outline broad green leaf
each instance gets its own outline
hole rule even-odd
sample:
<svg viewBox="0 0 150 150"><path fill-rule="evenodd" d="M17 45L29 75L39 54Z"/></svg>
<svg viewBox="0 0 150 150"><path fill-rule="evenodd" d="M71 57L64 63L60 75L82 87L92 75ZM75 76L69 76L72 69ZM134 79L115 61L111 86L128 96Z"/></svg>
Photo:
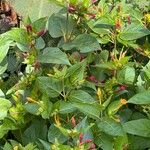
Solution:
<svg viewBox="0 0 150 150"><path fill-rule="evenodd" d="M40 106L40 110L39 108L40 114L41 114L43 119L49 119L49 117L50 117L53 105L53 104L50 100L48 96L44 95L43 94L42 99L39 104Z"/></svg>
<svg viewBox="0 0 150 150"><path fill-rule="evenodd" d="M37 82L38 80L39 88L42 92L46 94L50 97L58 97L61 93L63 89L62 87L62 83L59 81L51 77L38 77Z"/></svg>
<svg viewBox="0 0 150 150"><path fill-rule="evenodd" d="M38 115L39 111L38 111L40 107L38 104L34 103L28 103L24 105L25 110L30 113L34 115Z"/></svg>
<svg viewBox="0 0 150 150"><path fill-rule="evenodd" d="M150 141L149 143L150 139L150 138L140 137L141 136L130 135L129 137L128 135L129 145L129 149L132 150L139 150L137 149L141 150L145 150L145 149L150 147Z"/></svg>
<svg viewBox="0 0 150 150"><path fill-rule="evenodd" d="M6 56L0 64L0 75L4 73L6 71L8 64L6 58Z"/></svg>
<svg viewBox="0 0 150 150"><path fill-rule="evenodd" d="M36 42L35 45L36 49L43 49L45 46L45 42L42 37L38 37L40 38L37 38L35 42Z"/></svg>
<svg viewBox="0 0 150 150"><path fill-rule="evenodd" d="M56 138L58 141L58 142L63 143L68 139L61 133L61 131L53 124L52 124L49 129L48 132L48 141L52 143L55 143Z"/></svg>
<svg viewBox="0 0 150 150"><path fill-rule="evenodd" d="M13 28L13 29L5 33L5 36L7 36L12 40L18 43L25 45L29 43L30 41L28 34L26 30L22 28Z"/></svg>
<svg viewBox="0 0 150 150"><path fill-rule="evenodd" d="M11 106L11 102L9 100L2 98L0 98L0 120L3 120L7 115L7 113L9 109Z"/></svg>
<svg viewBox="0 0 150 150"><path fill-rule="evenodd" d="M74 85L78 82L83 80L84 78L86 66L86 61L82 61L82 62L77 63L68 68L67 72L65 76L66 79L70 79L69 80L72 85Z"/></svg>
<svg viewBox="0 0 150 150"><path fill-rule="evenodd" d="M50 35L54 38L57 38L62 36L66 37L66 36L70 35L73 29L73 24L71 20L69 18L67 21L67 17L64 16L60 14L53 14L49 19L48 23L48 27Z"/></svg>
<svg viewBox="0 0 150 150"><path fill-rule="evenodd" d="M24 17L29 16L30 16L31 20L34 21L40 18L52 15L54 13L59 11L60 9L60 7L59 7L53 3L52 3L47 0L27 0L23 1L17 0L8 0L11 4L15 10L18 14Z"/></svg>
<svg viewBox="0 0 150 150"><path fill-rule="evenodd" d="M79 102L91 104L89 103L95 103L96 102L92 96L86 92L81 90L76 90L72 91L68 97L68 98L70 101Z"/></svg>
<svg viewBox="0 0 150 150"><path fill-rule="evenodd" d="M1 64L3 60L6 56L8 52L9 48L9 44L5 44L7 45L0 45L0 62Z"/></svg>
<svg viewBox="0 0 150 150"><path fill-rule="evenodd" d="M104 150L113 150L114 141L112 137L113 136L108 135L103 132L97 132L99 133L97 137L98 138L95 138L94 142L96 145Z"/></svg>
<svg viewBox="0 0 150 150"><path fill-rule="evenodd" d="M101 69L105 69L112 70L116 69L116 67L113 62L105 62L103 63L94 65L96 66L93 66Z"/></svg>
<svg viewBox="0 0 150 150"><path fill-rule="evenodd" d="M91 128L94 124L93 125L88 122L87 117L86 117L80 121L76 126L76 128L79 133L83 133L84 134L83 138L83 142L84 141L88 139L93 139L94 138L93 135Z"/></svg>
<svg viewBox="0 0 150 150"><path fill-rule="evenodd" d="M22 136L23 140L22 138L24 144L28 144L30 142L34 142L38 141L39 138L43 140L46 140L47 136L47 127L45 123L45 121L38 120L34 120L30 126L25 130Z"/></svg>
<svg viewBox="0 0 150 150"><path fill-rule="evenodd" d="M81 53L85 53L94 51L99 50L101 49L99 44L96 38L92 36L89 34L81 34L79 35L71 42L64 45L63 47L65 50L69 50L73 48L75 48L79 49Z"/></svg>
<svg viewBox="0 0 150 150"><path fill-rule="evenodd" d="M121 150L125 148L127 148L128 144L128 139L127 135L123 136L119 136L115 139L114 144L114 149L117 150ZM130 142L130 141L129 140L129 142Z"/></svg>
<svg viewBox="0 0 150 150"><path fill-rule="evenodd" d="M51 150L50 143L41 139L39 139L39 140L43 147L43 150Z"/></svg>
<svg viewBox="0 0 150 150"><path fill-rule="evenodd" d="M101 108L100 108L98 104L94 103L96 104L91 104L80 102L72 102L73 106L83 113L89 117L94 119L98 119L99 117Z"/></svg>
<svg viewBox="0 0 150 150"><path fill-rule="evenodd" d="M76 109L72 104L71 102L61 101L59 103L59 113L62 114L66 114L74 112Z"/></svg>
<svg viewBox="0 0 150 150"><path fill-rule="evenodd" d="M128 41L133 40L135 40L150 34L150 30L149 30L145 28L140 25L136 24L133 24L129 26L124 28L124 30L120 32L119 36L118 34L119 38L121 38L123 40L130 40Z"/></svg>
<svg viewBox="0 0 150 150"><path fill-rule="evenodd" d="M123 136L124 134L124 132L121 124L112 119L108 118L103 118L102 120L98 120L97 123L98 127L100 130L100 131L104 132L109 135L116 136Z"/></svg>
<svg viewBox="0 0 150 150"><path fill-rule="evenodd" d="M139 120L134 120L124 123L123 126L124 129L127 133L140 136L145 137L150 137L150 120L146 119L137 119Z"/></svg>
<svg viewBox="0 0 150 150"><path fill-rule="evenodd" d="M58 48L56 47L48 47L44 49L43 54L41 54L38 58L38 59L41 63L45 63L60 64L71 65L67 57L67 55Z"/></svg>
<svg viewBox="0 0 150 150"><path fill-rule="evenodd" d="M146 91L139 93L135 95L128 100L128 103L139 104L143 105L146 104L150 104L150 91Z"/></svg>
<svg viewBox="0 0 150 150"><path fill-rule="evenodd" d="M135 69L132 67L127 66L125 67L121 70L120 69L117 73L117 80L122 83L127 84L133 84L133 83L135 79Z"/></svg>

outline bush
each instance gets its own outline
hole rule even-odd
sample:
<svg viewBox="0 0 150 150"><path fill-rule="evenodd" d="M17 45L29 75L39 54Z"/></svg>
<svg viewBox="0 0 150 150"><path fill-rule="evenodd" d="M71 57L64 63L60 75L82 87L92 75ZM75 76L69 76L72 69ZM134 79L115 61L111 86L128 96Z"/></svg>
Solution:
<svg viewBox="0 0 150 150"><path fill-rule="evenodd" d="M149 128L150 122L150 63L149 59L150 55L150 25L149 2L145 0L144 6L137 0L132 1L84 0L80 1L76 0L71 0L68 2L59 0L55 2L59 11L47 17L47 14L36 20L29 16L23 18L22 27L14 28L0 35L0 103L0 145L2 150L58 150L92 150L97 149L110 150L114 149L119 150L127 149L132 150L143 150L150 147L150 132ZM47 7L41 1L39 3L41 9Z"/></svg>

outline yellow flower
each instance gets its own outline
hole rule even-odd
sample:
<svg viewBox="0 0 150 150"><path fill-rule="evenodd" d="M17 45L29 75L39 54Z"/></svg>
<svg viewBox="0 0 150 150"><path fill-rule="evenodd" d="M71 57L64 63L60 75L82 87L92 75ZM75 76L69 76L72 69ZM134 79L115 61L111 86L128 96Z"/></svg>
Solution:
<svg viewBox="0 0 150 150"><path fill-rule="evenodd" d="M148 22L149 24L150 20L150 13L146 14L145 14L144 18L145 16L145 18Z"/></svg>

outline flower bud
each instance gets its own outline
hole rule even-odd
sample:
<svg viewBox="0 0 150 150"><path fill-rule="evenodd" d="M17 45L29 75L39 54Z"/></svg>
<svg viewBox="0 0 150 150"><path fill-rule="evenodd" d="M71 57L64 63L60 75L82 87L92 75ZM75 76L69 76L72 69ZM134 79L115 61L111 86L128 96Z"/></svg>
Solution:
<svg viewBox="0 0 150 150"><path fill-rule="evenodd" d="M76 9L75 6L69 5L68 10L69 13L75 13Z"/></svg>
<svg viewBox="0 0 150 150"><path fill-rule="evenodd" d="M74 115L71 119L71 122L74 128L76 125L76 121Z"/></svg>
<svg viewBox="0 0 150 150"><path fill-rule="evenodd" d="M37 33L37 37L38 35L39 37L44 35L46 32L46 31L47 30L43 29Z"/></svg>
<svg viewBox="0 0 150 150"><path fill-rule="evenodd" d="M29 24L25 26L28 33L32 32L33 30L32 25Z"/></svg>

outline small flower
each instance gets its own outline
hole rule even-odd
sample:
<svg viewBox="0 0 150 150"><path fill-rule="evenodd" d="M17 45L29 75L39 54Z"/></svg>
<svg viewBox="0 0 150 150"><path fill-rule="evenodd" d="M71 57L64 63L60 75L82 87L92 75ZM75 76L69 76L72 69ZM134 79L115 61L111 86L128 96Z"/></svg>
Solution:
<svg viewBox="0 0 150 150"><path fill-rule="evenodd" d="M69 13L75 13L76 9L75 6L69 5L68 10Z"/></svg>
<svg viewBox="0 0 150 150"><path fill-rule="evenodd" d="M126 90L126 86L122 85L119 87L120 92L121 91Z"/></svg>
<svg viewBox="0 0 150 150"><path fill-rule="evenodd" d="M46 31L47 30L43 29L37 33L37 37L38 35L39 37L44 35L46 32Z"/></svg>
<svg viewBox="0 0 150 150"><path fill-rule="evenodd" d="M34 70L39 70L41 66L41 65L39 61L35 61L35 64L34 62L33 67L36 69Z"/></svg>
<svg viewBox="0 0 150 150"><path fill-rule="evenodd" d="M127 100L126 99L122 99L122 97L120 101L122 105L126 105L127 104Z"/></svg>
<svg viewBox="0 0 150 150"><path fill-rule="evenodd" d="M91 19L95 19L96 15L97 14L88 14L89 18Z"/></svg>
<svg viewBox="0 0 150 150"><path fill-rule="evenodd" d="M120 20L117 20L115 24L115 28L119 30L121 29L121 24Z"/></svg>
<svg viewBox="0 0 150 150"><path fill-rule="evenodd" d="M76 121L74 115L71 119L71 122L74 128L76 125Z"/></svg>
<svg viewBox="0 0 150 150"><path fill-rule="evenodd" d="M99 0L91 0L92 5L93 4L97 2Z"/></svg>
<svg viewBox="0 0 150 150"><path fill-rule="evenodd" d="M91 75L91 76L87 78L88 80L93 82L98 83L98 81L95 76Z"/></svg>
<svg viewBox="0 0 150 150"><path fill-rule="evenodd" d="M32 32L33 28L32 29L32 25L28 24L30 25L27 25L25 26L28 33Z"/></svg>
<svg viewBox="0 0 150 150"><path fill-rule="evenodd" d="M95 144L91 144L88 150L92 150L96 148L96 145Z"/></svg>
<svg viewBox="0 0 150 150"><path fill-rule="evenodd" d="M79 138L80 144L82 142L84 135L83 133L80 133Z"/></svg>
<svg viewBox="0 0 150 150"><path fill-rule="evenodd" d="M127 20L128 24L131 24L131 17L129 16L128 15Z"/></svg>
<svg viewBox="0 0 150 150"><path fill-rule="evenodd" d="M117 12L121 12L122 6L120 4L117 9Z"/></svg>
<svg viewBox="0 0 150 150"><path fill-rule="evenodd" d="M88 139L84 141L86 142L84 143L91 143L92 141L92 139Z"/></svg>

